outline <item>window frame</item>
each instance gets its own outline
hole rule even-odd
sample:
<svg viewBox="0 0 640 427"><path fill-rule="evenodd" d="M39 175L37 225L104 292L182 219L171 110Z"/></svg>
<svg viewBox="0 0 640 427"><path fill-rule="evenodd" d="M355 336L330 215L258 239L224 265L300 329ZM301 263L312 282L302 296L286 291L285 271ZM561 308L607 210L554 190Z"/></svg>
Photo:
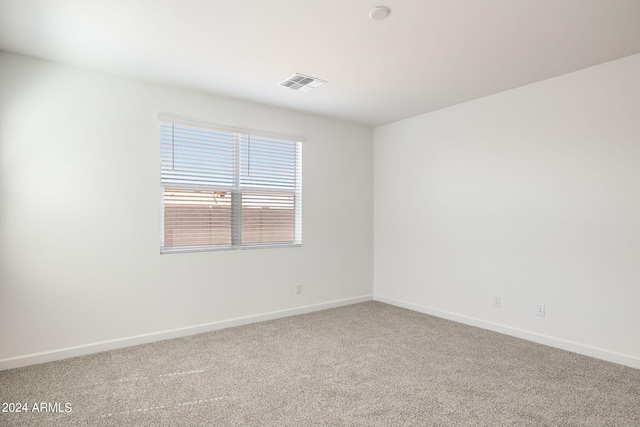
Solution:
<svg viewBox="0 0 640 427"><path fill-rule="evenodd" d="M160 154L160 169L161 229L160 254L167 254L222 251L273 248L286 248L302 246L302 149L304 138L288 135L277 134L196 121L166 114L159 114L157 119L160 124L159 128ZM165 247L165 188L192 190L202 190L215 191L215 186L177 185L163 183L162 155L163 143L162 128L164 124L175 125L200 129L232 133L234 134L235 165L234 169L233 188L227 187L223 189L229 192L231 197L231 223L230 228L231 244L175 247ZM247 136L290 142L295 144L294 159L295 187L290 191L279 189L266 189L260 190L253 187L243 187L241 183L241 139ZM293 242L243 243L243 200L242 196L243 192L281 193L293 195Z"/></svg>

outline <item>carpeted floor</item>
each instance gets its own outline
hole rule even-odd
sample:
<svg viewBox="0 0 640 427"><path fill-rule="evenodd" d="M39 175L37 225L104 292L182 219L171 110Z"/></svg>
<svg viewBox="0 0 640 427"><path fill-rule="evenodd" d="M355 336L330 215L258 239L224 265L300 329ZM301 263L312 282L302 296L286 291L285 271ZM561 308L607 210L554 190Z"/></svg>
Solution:
<svg viewBox="0 0 640 427"><path fill-rule="evenodd" d="M1 426L99 426L103 425L170 426L395 426L640 426L640 370L610 363L376 302L360 304L61 361L0 372L0 402L27 402L29 413L0 413ZM47 410L64 411L67 402L72 412L33 412L33 405L45 401Z"/></svg>

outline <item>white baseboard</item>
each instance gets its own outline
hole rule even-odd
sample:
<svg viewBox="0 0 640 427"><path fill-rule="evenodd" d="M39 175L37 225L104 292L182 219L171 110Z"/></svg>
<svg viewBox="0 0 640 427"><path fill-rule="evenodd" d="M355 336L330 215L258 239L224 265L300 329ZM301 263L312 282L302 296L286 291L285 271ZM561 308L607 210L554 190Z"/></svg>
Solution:
<svg viewBox="0 0 640 427"><path fill-rule="evenodd" d="M486 321L471 317L424 306L393 299L378 295L374 295L374 300L396 306L473 326L493 331L553 347L592 357L634 368L640 369L640 358L625 354L619 353L574 342L521 329Z"/></svg>
<svg viewBox="0 0 640 427"><path fill-rule="evenodd" d="M254 315L203 324L134 336L88 344L10 358L0 359L0 371L79 356L169 339L177 338L238 326L318 311L348 305L374 300L372 294L358 297L345 299Z"/></svg>

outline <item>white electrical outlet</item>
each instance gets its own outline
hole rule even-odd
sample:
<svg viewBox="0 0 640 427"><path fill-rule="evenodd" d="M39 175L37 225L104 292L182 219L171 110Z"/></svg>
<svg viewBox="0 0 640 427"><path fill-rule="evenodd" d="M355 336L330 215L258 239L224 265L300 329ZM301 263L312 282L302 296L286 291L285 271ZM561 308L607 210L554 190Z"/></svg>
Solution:
<svg viewBox="0 0 640 427"><path fill-rule="evenodd" d="M499 296L494 296L493 299L493 306L499 308L501 307L501 297Z"/></svg>
<svg viewBox="0 0 640 427"><path fill-rule="evenodd" d="M302 292L302 284L296 284L295 287L295 293L297 294L301 294Z"/></svg>
<svg viewBox="0 0 640 427"><path fill-rule="evenodd" d="M545 305L543 304L538 304L537 306L537 310L536 314L539 316L544 317L545 315Z"/></svg>

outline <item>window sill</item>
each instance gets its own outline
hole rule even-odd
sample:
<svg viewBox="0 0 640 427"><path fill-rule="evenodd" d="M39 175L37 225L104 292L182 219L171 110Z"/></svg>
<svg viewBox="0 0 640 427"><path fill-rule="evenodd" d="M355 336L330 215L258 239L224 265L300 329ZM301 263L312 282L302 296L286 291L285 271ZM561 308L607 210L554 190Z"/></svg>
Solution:
<svg viewBox="0 0 640 427"><path fill-rule="evenodd" d="M285 243L287 244L259 244L239 246L221 246L178 248L161 248L160 253L162 255L201 252L210 252L227 251L244 250L267 249L301 247L302 243L294 244Z"/></svg>

